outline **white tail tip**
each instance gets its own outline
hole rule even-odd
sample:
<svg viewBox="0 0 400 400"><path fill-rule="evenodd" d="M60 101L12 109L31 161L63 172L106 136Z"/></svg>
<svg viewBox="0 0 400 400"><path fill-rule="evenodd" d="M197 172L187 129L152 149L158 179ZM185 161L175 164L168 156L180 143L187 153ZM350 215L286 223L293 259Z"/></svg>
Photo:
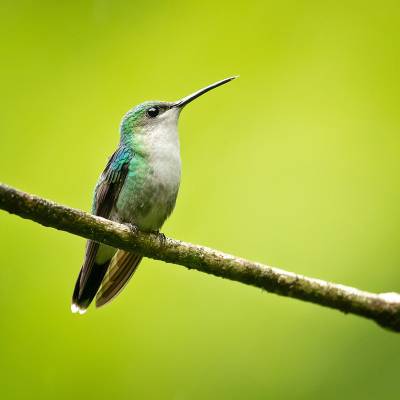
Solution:
<svg viewBox="0 0 400 400"><path fill-rule="evenodd" d="M74 304L71 304L71 312L73 313L77 313L79 312L79 308L76 304L72 303Z"/></svg>
<svg viewBox="0 0 400 400"><path fill-rule="evenodd" d="M77 305L73 303L71 306L71 312L75 314L78 313L82 315L83 314L88 310L84 309L81 308Z"/></svg>

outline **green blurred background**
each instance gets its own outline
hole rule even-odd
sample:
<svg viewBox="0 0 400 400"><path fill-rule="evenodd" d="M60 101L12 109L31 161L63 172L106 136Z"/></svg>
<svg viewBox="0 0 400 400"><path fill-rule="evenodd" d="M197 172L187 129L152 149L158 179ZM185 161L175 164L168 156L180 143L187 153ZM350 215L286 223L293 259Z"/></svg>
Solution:
<svg viewBox="0 0 400 400"><path fill-rule="evenodd" d="M238 3L209 1L197 2L131 2L97 0L76 2L0 2L1 63L0 178L3 182L77 208L89 210L93 186L118 140L118 125L123 114L134 105L148 99L174 100L212 82L237 73L241 78L199 99L183 112L180 123L183 175L176 210L163 229L169 236L209 246L293 271L378 292L400 290L399 249L400 204L399 113L400 7L398 1L266 1ZM399 397L400 336L383 330L369 321L291 299L270 295L257 289L160 262L145 260L121 297L102 310L91 309L83 318L69 313L71 292L82 260L85 240L0 212L1 266L0 378L2 399L333 399L365 399Z"/></svg>

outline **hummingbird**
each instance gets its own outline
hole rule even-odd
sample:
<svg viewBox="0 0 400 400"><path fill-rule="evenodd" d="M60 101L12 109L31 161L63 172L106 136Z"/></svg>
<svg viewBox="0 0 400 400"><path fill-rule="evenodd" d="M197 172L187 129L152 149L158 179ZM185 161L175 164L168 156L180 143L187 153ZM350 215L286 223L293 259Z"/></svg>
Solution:
<svg viewBox="0 0 400 400"><path fill-rule="evenodd" d="M158 232L175 207L181 176L181 167L180 146L177 127L180 113L185 106L209 91L227 83L236 78L236 76L218 81L174 102L156 101L148 101L140 104L133 108L124 116L120 125L120 139L118 147L110 158L95 187L91 211L95 215L128 225L132 229L150 232ZM96 307L101 307L115 298L129 281L142 259L141 255L117 249L88 239L86 245L84 259L73 291L71 312L84 314L94 298Z"/></svg>

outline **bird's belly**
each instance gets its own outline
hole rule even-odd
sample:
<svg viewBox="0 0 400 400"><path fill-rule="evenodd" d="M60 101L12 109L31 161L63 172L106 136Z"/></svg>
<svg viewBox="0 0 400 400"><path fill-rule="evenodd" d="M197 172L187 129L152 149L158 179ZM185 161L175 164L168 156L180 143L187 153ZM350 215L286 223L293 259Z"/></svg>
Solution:
<svg viewBox="0 0 400 400"><path fill-rule="evenodd" d="M113 213L118 221L125 223L131 223L136 225L141 229L147 231L156 231L160 229L164 222L174 209L180 182L180 163L171 169L157 168L148 165L147 172L140 174L136 169L134 173L128 175L121 191L115 208Z"/></svg>

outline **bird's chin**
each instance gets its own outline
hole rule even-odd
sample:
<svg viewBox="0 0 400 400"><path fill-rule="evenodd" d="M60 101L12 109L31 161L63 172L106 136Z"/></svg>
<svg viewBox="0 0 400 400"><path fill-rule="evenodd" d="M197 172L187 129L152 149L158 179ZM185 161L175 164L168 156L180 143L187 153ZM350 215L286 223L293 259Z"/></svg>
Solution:
<svg viewBox="0 0 400 400"><path fill-rule="evenodd" d="M164 114L166 118L170 120L174 120L177 121L181 112L182 108L178 107L173 107L164 113Z"/></svg>

